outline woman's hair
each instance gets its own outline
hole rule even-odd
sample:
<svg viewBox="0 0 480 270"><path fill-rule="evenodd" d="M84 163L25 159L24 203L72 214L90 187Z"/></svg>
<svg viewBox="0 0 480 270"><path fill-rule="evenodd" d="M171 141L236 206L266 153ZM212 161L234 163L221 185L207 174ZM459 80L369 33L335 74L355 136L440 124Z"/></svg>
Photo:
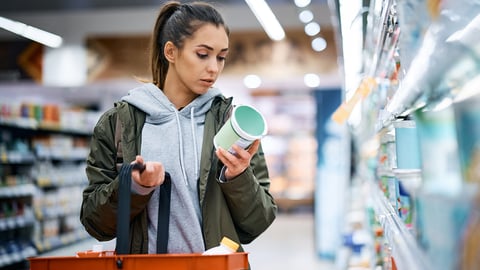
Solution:
<svg viewBox="0 0 480 270"><path fill-rule="evenodd" d="M229 30L224 21L220 13L211 5L205 2L199 2L181 3L177 1L169 1L161 9L156 21L152 36L151 45L151 70L153 83L163 90L166 75L168 70L169 63L164 56L164 47L167 41L171 41L177 48L182 48L184 44L184 40L190 37L202 26L206 24L213 24L218 27L222 25L229 36Z"/></svg>

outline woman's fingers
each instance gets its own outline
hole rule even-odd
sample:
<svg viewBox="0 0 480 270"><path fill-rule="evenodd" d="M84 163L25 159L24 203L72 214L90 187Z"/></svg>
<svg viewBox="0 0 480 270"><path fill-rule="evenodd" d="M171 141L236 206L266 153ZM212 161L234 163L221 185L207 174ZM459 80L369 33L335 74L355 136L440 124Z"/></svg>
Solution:
<svg viewBox="0 0 480 270"><path fill-rule="evenodd" d="M133 163L144 164L146 168L141 172L138 170L132 170L132 179L139 184L143 186L150 187L158 186L162 184L164 180L165 171L162 163L158 162L144 162L143 157L139 156L138 155Z"/></svg>
<svg viewBox="0 0 480 270"><path fill-rule="evenodd" d="M247 150L235 145L232 146L232 150L236 153L233 154L221 148L217 149L216 153L218 158L226 167L225 176L227 180L235 177L242 173L246 169L250 166L250 162L253 155L257 152L260 142L259 140L255 140Z"/></svg>

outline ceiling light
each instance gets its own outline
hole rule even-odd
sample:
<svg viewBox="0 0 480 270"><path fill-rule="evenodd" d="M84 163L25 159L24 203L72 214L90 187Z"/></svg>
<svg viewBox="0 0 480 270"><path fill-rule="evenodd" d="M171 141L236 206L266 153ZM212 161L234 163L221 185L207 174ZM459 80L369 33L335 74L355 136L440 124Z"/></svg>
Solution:
<svg viewBox="0 0 480 270"><path fill-rule="evenodd" d="M304 79L304 81L305 85L311 88L318 87L320 84L320 79L318 75L317 74L309 73L310 74L305 74Z"/></svg>
<svg viewBox="0 0 480 270"><path fill-rule="evenodd" d="M310 36L314 36L320 32L320 25L318 23L314 22L309 22L305 27L305 33Z"/></svg>
<svg viewBox="0 0 480 270"><path fill-rule="evenodd" d="M255 75L251 74L253 75L248 75L244 78L243 82L246 87L250 89L254 89L258 88L261 84L261 79L259 76Z"/></svg>
<svg viewBox="0 0 480 270"><path fill-rule="evenodd" d="M248 5L262 26L269 37L273 40L277 41L281 40L285 37L285 33L282 27L272 11L268 5L264 0L245 0Z"/></svg>
<svg viewBox="0 0 480 270"><path fill-rule="evenodd" d="M322 51L327 48L327 43L325 39L321 37L316 37L318 38L313 39L311 44L313 49L314 50L318 52Z"/></svg>
<svg viewBox="0 0 480 270"><path fill-rule="evenodd" d="M311 2L311 0L296 0L294 1L296 6L300 8L302 8L308 6Z"/></svg>
<svg viewBox="0 0 480 270"><path fill-rule="evenodd" d="M314 16L312 12L309 10L304 10L299 13L299 18L301 22L306 23L307 23L313 20Z"/></svg>
<svg viewBox="0 0 480 270"><path fill-rule="evenodd" d="M62 45L63 39L59 36L32 26L27 25L23 23L11 20L0 16L0 27L6 30L35 41L50 47L56 48Z"/></svg>

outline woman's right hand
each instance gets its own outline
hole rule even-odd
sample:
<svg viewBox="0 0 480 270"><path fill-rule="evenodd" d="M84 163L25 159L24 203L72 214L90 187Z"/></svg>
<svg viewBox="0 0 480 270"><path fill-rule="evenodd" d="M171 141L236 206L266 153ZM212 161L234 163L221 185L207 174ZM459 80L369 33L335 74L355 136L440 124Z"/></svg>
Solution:
<svg viewBox="0 0 480 270"><path fill-rule="evenodd" d="M132 179L138 184L144 187L153 187L161 185L164 181L165 175L165 170L163 164L159 162L154 162L152 161L148 162L144 162L143 157L137 154L135 161L131 163L145 164L145 169L141 172L138 170L132 170Z"/></svg>

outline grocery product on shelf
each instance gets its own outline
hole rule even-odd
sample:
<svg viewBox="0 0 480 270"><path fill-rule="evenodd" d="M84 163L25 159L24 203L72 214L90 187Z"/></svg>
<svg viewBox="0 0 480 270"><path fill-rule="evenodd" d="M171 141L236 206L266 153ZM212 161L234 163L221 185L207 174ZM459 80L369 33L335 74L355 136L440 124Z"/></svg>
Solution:
<svg viewBox="0 0 480 270"><path fill-rule="evenodd" d="M357 177L361 186L365 185L365 200L374 217L383 230L385 248L383 269L409 270L414 269L429 270L478 269L478 261L473 254L478 255L479 245L472 242L480 226L478 214L479 182L480 102L480 52L479 48L480 26L480 3L473 1L417 1L375 0L369 2L364 38L364 58L360 82L370 78L376 82L362 99L350 98L361 106L361 119L352 133L358 146ZM370 225L371 235L375 238L375 227Z"/></svg>
<svg viewBox="0 0 480 270"><path fill-rule="evenodd" d="M460 157L460 169L464 179L468 183L480 183L480 93L467 99L459 100L453 104L455 121L455 126L458 136L458 150ZM480 84L476 83L476 87L480 87Z"/></svg>
<svg viewBox="0 0 480 270"><path fill-rule="evenodd" d="M417 132L417 129L415 121L409 120L401 120L393 122L395 130L396 159L396 169L421 169L421 164L420 149Z"/></svg>
<svg viewBox="0 0 480 270"><path fill-rule="evenodd" d="M420 154L422 161L422 166L423 192L434 194L442 194L448 196L458 196L462 191L462 180L460 168L457 138L452 107L448 107L435 110L419 110L415 112L415 121L417 125L417 132L419 140Z"/></svg>
<svg viewBox="0 0 480 270"><path fill-rule="evenodd" d="M78 221L83 188L87 182L84 172L84 164L87 153L91 128L88 123L98 113L73 109L54 104L10 101L1 99L0 121L0 230L2 234L0 241L0 267L17 267L22 270L28 262L27 258L88 238L87 233Z"/></svg>

